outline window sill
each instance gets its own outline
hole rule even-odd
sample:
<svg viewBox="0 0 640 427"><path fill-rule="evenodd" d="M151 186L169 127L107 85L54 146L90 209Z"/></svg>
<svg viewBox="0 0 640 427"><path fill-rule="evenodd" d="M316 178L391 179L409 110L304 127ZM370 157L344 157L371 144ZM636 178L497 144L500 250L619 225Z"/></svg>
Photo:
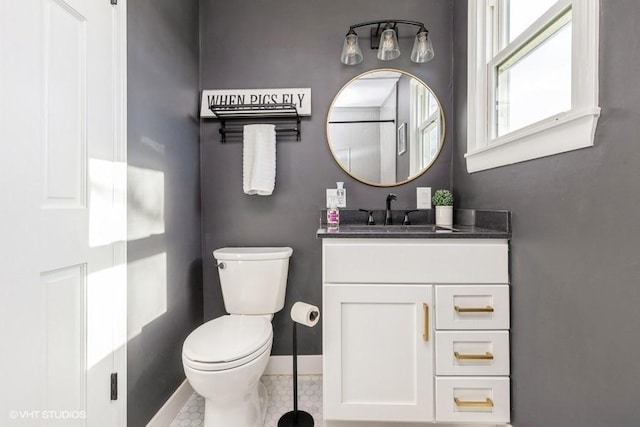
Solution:
<svg viewBox="0 0 640 427"><path fill-rule="evenodd" d="M593 146L597 122L600 115L600 108L596 107L588 110L572 111L558 115L506 135L492 141L491 145L465 154L468 172L471 173L561 153Z"/></svg>

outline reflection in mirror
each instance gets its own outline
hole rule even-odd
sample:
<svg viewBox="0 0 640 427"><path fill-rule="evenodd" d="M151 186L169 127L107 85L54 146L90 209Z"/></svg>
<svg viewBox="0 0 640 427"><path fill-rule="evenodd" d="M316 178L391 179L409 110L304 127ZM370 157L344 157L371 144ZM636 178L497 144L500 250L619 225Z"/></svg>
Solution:
<svg viewBox="0 0 640 427"><path fill-rule="evenodd" d="M414 76L398 70L384 69L363 73L346 84L335 97L328 114L327 135L330 149L339 165L354 178L369 185L380 186L394 186L410 181L425 172L438 156L444 137L444 119L439 101L429 87Z"/></svg>

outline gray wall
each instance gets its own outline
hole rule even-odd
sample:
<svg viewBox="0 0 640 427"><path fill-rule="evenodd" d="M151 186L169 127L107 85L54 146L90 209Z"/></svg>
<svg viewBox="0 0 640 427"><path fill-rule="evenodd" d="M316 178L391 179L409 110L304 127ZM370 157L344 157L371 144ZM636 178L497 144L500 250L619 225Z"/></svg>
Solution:
<svg viewBox="0 0 640 427"><path fill-rule="evenodd" d="M202 322L201 220L200 213L198 96L199 83L198 18L198 0L135 0L128 3L128 93L129 235L128 251L129 273L128 311L129 323L128 364L128 426L133 427L144 426L185 378L181 362L181 346L187 334Z"/></svg>
<svg viewBox="0 0 640 427"><path fill-rule="evenodd" d="M389 189L370 187L355 181L342 171L331 156L326 140L326 119L330 103L340 88L353 77L367 70L383 67L401 68L414 74L430 86L441 99L447 119L452 112L452 2L435 0L407 0L393 2L386 0L366 0L307 2L296 0L277 0L266 2L243 0L228 2L201 0L201 81L203 89L310 87L312 91L312 118L302 120L302 142L278 141L276 187L271 197L249 196L242 193L242 142L220 143L216 121L203 121L202 126L202 163L204 310L205 320L224 314L219 282L212 258L213 249L230 245L290 245L293 249L285 309L276 315L273 322L275 334L273 354L291 354L291 322L287 314L294 301L301 300L321 305L321 241L315 238L320 209L324 207L324 189L335 188L335 181L345 181L349 208L383 208L386 195L393 190L398 196L397 208L414 208L416 186L451 187L452 134L447 135L444 148L434 166L420 178L410 184ZM382 63L368 47L367 40L361 40L365 60L357 66L348 67L340 64L339 57L344 37L351 24L383 18L393 18L423 21L433 37L437 57L428 64L414 64L409 60L412 39L401 39L402 56L395 61ZM321 327L299 329L299 346L301 354L321 354Z"/></svg>
<svg viewBox="0 0 640 427"><path fill-rule="evenodd" d="M600 102L602 113L596 133L595 147L472 174L467 173L463 154L466 148L466 0L455 0L455 118L454 187L457 202L466 207L505 208L513 211L513 234L511 258L512 304L512 367L513 423L519 427L638 426L640 417L640 407L637 403L640 380L640 345L638 339L640 292L640 226L640 147L637 140L640 130L640 62L637 21L640 16L640 3L635 0L601 1Z"/></svg>

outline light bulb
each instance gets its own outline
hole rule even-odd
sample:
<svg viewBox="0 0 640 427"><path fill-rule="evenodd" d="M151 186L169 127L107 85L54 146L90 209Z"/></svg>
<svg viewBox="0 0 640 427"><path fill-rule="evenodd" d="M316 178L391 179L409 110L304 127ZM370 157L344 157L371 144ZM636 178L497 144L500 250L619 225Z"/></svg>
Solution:
<svg viewBox="0 0 640 427"><path fill-rule="evenodd" d="M434 52L431 40L426 30L422 29L418 33L415 38L411 55L411 60L416 63L424 63L430 61L434 56Z"/></svg>
<svg viewBox="0 0 640 427"><path fill-rule="evenodd" d="M395 31L391 28L387 28L381 33L380 44L377 56L379 60L391 60L396 58L400 56L400 52L396 35Z"/></svg>
<svg viewBox="0 0 640 427"><path fill-rule="evenodd" d="M357 34L352 30L346 35L344 42L341 57L341 63L348 65L354 65L358 64L363 61L363 56L361 50L359 46Z"/></svg>

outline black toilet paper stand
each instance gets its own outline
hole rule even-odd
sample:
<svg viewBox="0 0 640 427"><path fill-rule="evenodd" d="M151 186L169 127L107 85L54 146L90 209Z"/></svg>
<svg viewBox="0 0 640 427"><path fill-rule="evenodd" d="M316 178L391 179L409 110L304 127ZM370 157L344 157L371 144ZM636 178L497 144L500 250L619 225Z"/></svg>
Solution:
<svg viewBox="0 0 640 427"><path fill-rule="evenodd" d="M293 325L293 400L294 410L286 413L278 420L278 427L314 427L314 418L307 412L298 410L297 383L297 340L296 323L294 320Z"/></svg>

